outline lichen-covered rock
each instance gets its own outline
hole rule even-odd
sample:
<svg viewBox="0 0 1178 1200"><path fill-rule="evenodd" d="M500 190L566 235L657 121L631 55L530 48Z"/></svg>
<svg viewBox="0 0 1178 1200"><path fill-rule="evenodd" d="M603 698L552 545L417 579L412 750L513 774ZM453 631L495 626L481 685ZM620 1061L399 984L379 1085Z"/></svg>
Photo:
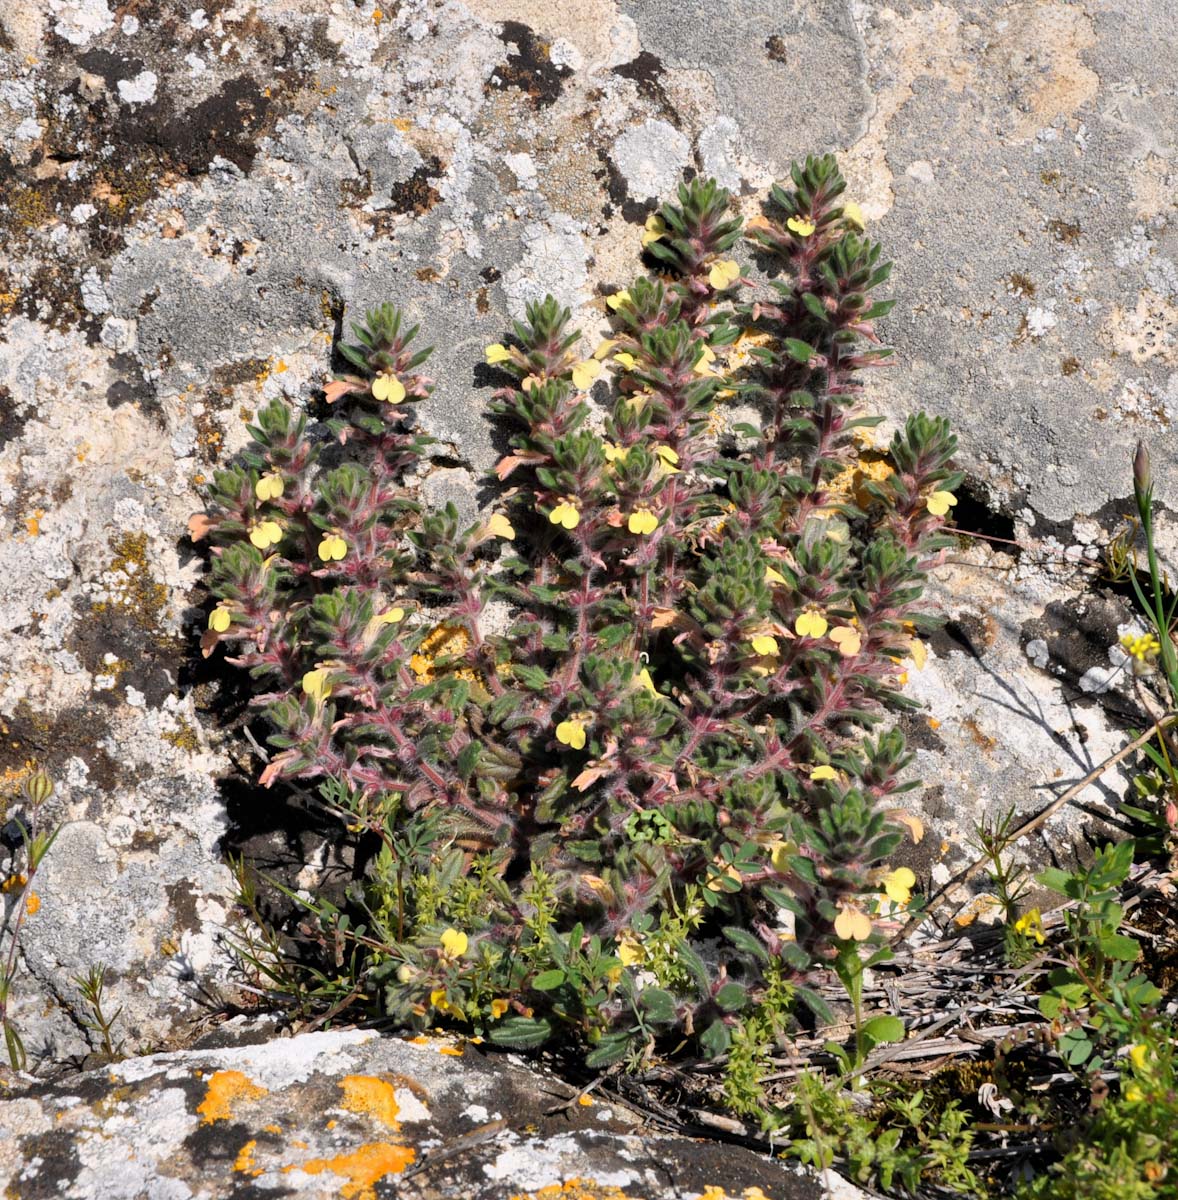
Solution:
<svg viewBox="0 0 1178 1200"><path fill-rule="evenodd" d="M978 522L1035 544L1014 563L976 553L944 583L958 627L983 633L935 641L928 671L909 673L931 719L910 724L928 781L926 871L958 866L976 816L1009 804L1027 810L1085 771L1122 736L1107 713L1120 619L1108 607L1078 643L1066 623L1095 611L1089 555L1116 526L1135 438L1163 436L1178 404L1178 256L1174 228L1175 65L1155 50L1167 13L1146 0L1137 19L1066 3L882 6L662 0L404 0L400 2L8 0L0 8L0 358L0 811L8 821L30 763L46 767L58 782L50 817L67 825L36 883L41 906L26 920L13 1011L38 1067L90 1051L75 977L102 966L128 1050L172 1045L199 1011L197 995L233 983L219 940L233 898L219 843L237 837L215 780L232 766L221 732L231 705L193 651L201 618L200 560L184 532L202 483L243 444L245 418L278 392L306 402L329 373L332 344L357 309L395 297L434 345L437 391L422 413L440 445L426 494L472 504L494 455L480 351L533 296L552 290L590 331L603 323L599 296L628 280L653 196L687 169L714 173L752 209L796 153L837 150L872 229L896 261L897 312L883 326L903 366L874 382L870 402L896 420L917 406L948 415L959 429ZM1178 498L1178 462L1156 444L1157 495ZM1048 835L1075 837L1077 817L1063 812ZM250 794L237 813L263 812L271 799ZM0 873L7 870L14 843L0 839Z"/></svg>
<svg viewBox="0 0 1178 1200"><path fill-rule="evenodd" d="M220 1049L196 1050L132 1059L56 1084L0 1076L0 1188L25 1200L54 1196L74 1200L208 1200L298 1196L311 1200L370 1200L390 1196L472 1200L816 1200L824 1193L816 1179L795 1172L769 1155L721 1143L657 1134L625 1107L578 1091L515 1058L449 1039L403 1039L354 1031L309 1034Z"/></svg>

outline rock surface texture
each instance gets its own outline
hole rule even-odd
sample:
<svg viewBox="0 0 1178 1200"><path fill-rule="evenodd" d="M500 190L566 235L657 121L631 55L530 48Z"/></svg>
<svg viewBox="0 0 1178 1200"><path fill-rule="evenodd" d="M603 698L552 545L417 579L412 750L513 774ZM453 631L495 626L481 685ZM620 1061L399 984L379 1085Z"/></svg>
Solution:
<svg viewBox="0 0 1178 1200"><path fill-rule="evenodd" d="M422 408L438 443L426 492L473 508L495 454L481 415L489 390L476 365L508 321L546 291L572 307L584 330L604 323L602 296L633 276L640 226L687 170L716 175L752 214L773 180L806 151L836 150L873 232L894 260L897 307L884 326L900 365L873 380L870 402L893 422L920 407L951 417L968 477L963 527L1024 542L964 546L940 578L939 597L952 619L910 685L929 710L909 721L931 835L916 849L923 884L946 880L966 860L970 830L983 814L1038 808L1120 745L1125 671L1117 644L1130 613L1093 567L1130 494L1129 460L1136 437L1152 438L1158 497L1178 498L1178 458L1165 439L1178 413L1177 123L1174 58L1157 53L1161 2L897 3L843 0L8 0L0 7L0 827L19 813L18 785L34 763L58 782L52 819L64 825L36 883L40 905L24 922L13 1011L36 1069L49 1069L93 1051L76 976L102 967L126 1052L184 1045L203 999L231 982L232 880L221 853L226 839L283 829L256 790L219 786L241 744L225 738L231 697L193 651L203 621L202 561L184 535L201 485L244 441L244 422L269 396L306 402L327 379L345 314L396 298L436 348L434 398ZM172 1179L155 1196L203 1195L184 1165L197 1150L245 1195L279 1194L289 1167L303 1196L328 1185L307 1164L355 1152L366 1137L423 1162L427 1138L457 1138L486 1121L449 1115L422 1067L438 1051L381 1043L382 1070L404 1073L387 1130L372 1115L345 1112L298 1149L285 1140L292 1104L347 1110L340 1072L377 1070L367 1040L276 1044L254 1075L238 1059L147 1059L8 1102L0 1167L21 1195L138 1195L101 1189L131 1171ZM603 1127L593 1110L528 1160L524 1140L483 1144L472 1162L572 1161ZM658 1194L648 1147L604 1170L597 1195ZM240 1094L226 1119L204 1122L198 1110L216 1070L240 1070L265 1092ZM109 1129L120 1122L154 1122L160 1143L131 1167ZM1063 811L1030 852L1066 848L1090 815ZM524 1196L549 1184L545 1172L505 1166L502 1179ZM1105 812L1119 779L1084 794L1090 812ZM72 1155L74 1191L56 1192ZM469 1102L497 1112L507 1101L487 1096Z"/></svg>
<svg viewBox="0 0 1178 1200"><path fill-rule="evenodd" d="M679 1137L638 1136L633 1116L594 1100L509 1058L486 1058L475 1045L420 1038L410 1041L356 1031L313 1034L227 1049L186 1051L134 1059L54 1085L20 1085L0 1093L0 1185L23 1200L60 1196L72 1200L195 1200L229 1196L249 1200L298 1195L306 1200L369 1200L392 1195L408 1200L448 1197L482 1200L818 1200L823 1189L773 1159L744 1149Z"/></svg>

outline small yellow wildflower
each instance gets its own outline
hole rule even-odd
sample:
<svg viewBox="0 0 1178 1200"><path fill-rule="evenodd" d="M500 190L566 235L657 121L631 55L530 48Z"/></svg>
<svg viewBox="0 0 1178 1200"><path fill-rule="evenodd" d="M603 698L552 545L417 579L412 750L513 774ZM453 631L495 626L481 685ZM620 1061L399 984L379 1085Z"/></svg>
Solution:
<svg viewBox="0 0 1178 1200"><path fill-rule="evenodd" d="M267 472L262 475L255 485L255 494L259 500L264 501L275 500L283 495L284 483L282 476L276 472Z"/></svg>
<svg viewBox="0 0 1178 1200"><path fill-rule="evenodd" d="M918 670L922 670L927 662L927 649L922 641L914 637L910 641L908 645L908 658L911 660Z"/></svg>
<svg viewBox="0 0 1178 1200"><path fill-rule="evenodd" d="M772 567L766 566L765 580L771 583L784 585L788 582L783 575Z"/></svg>
<svg viewBox="0 0 1178 1200"><path fill-rule="evenodd" d="M382 372L376 376L372 384L372 390L374 397L378 400L395 405L401 402L405 398L406 390L402 382L392 372Z"/></svg>
<svg viewBox="0 0 1178 1200"><path fill-rule="evenodd" d="M504 999L495 999L491 1001L490 1009L492 1018L496 1020L503 1016L508 1010L510 1006L508 1001Z"/></svg>
<svg viewBox="0 0 1178 1200"><path fill-rule="evenodd" d="M771 864L775 870L784 873L790 869L790 858L798 853L798 845L792 841L778 840L769 844Z"/></svg>
<svg viewBox="0 0 1178 1200"><path fill-rule="evenodd" d="M601 368L599 361L592 359L577 362L572 369L572 380L575 388L579 390L586 390L599 375Z"/></svg>
<svg viewBox="0 0 1178 1200"><path fill-rule="evenodd" d="M495 343L485 347L485 360L488 365L496 365L505 362L511 361L512 356L510 350L502 344Z"/></svg>
<svg viewBox="0 0 1178 1200"><path fill-rule="evenodd" d="M595 350L593 354L593 358L600 361L607 357L616 344L616 340L612 339L604 339Z"/></svg>
<svg viewBox="0 0 1178 1200"><path fill-rule="evenodd" d="M786 224L788 229L800 237L805 238L814 233L816 226L812 221L801 217L792 217L787 220Z"/></svg>
<svg viewBox="0 0 1178 1200"><path fill-rule="evenodd" d="M835 780L838 776L837 771L830 764L825 764L815 767L810 774L811 781Z"/></svg>
<svg viewBox="0 0 1178 1200"><path fill-rule="evenodd" d="M654 453L659 462L662 469L665 473L674 473L678 471L679 456L675 450L666 445L659 445L655 447Z"/></svg>
<svg viewBox="0 0 1178 1200"><path fill-rule="evenodd" d="M653 680L648 668L643 667L637 675L638 684L652 694L657 695L659 694Z"/></svg>
<svg viewBox="0 0 1178 1200"><path fill-rule="evenodd" d="M738 263L732 260L722 260L714 263L709 272L709 282L712 288L718 291L727 290L740 276L740 267Z"/></svg>
<svg viewBox="0 0 1178 1200"><path fill-rule="evenodd" d="M796 617L794 627L795 633L801 637L821 638L826 634L828 627L828 622L822 614L812 608L807 608Z"/></svg>
<svg viewBox="0 0 1178 1200"><path fill-rule="evenodd" d="M460 1019L464 1019L464 1014L458 1006L447 1000L445 988L436 988L430 994L430 1002L433 1007L444 1014L451 1015Z"/></svg>
<svg viewBox="0 0 1178 1200"><path fill-rule="evenodd" d="M632 930L623 930L619 936L617 943L616 956L625 966L630 967L641 964L645 957L645 952L637 935Z"/></svg>
<svg viewBox="0 0 1178 1200"><path fill-rule="evenodd" d="M491 535L508 540L514 540L516 532L510 521L505 515L496 513L489 518L487 525L487 530Z"/></svg>
<svg viewBox="0 0 1178 1200"><path fill-rule="evenodd" d="M632 370L636 367L637 363L635 356L627 352L620 352L614 356L614 361L628 370Z"/></svg>
<svg viewBox="0 0 1178 1200"><path fill-rule="evenodd" d="M693 367L694 373L703 375L710 373L710 368L716 359L716 355L710 346L703 344L700 358L695 363Z"/></svg>
<svg viewBox="0 0 1178 1200"><path fill-rule="evenodd" d="M1033 938L1038 945L1043 945L1046 939L1042 924L1041 916L1039 908L1033 908L1015 922L1015 931L1025 937Z"/></svg>
<svg viewBox="0 0 1178 1200"><path fill-rule="evenodd" d="M926 498L926 509L935 516L944 516L948 513L950 508L957 505L958 499L953 493L945 491L935 491Z"/></svg>
<svg viewBox="0 0 1178 1200"><path fill-rule="evenodd" d="M871 920L866 913L854 906L847 904L841 904L834 923L834 930L837 936L845 940L863 941L870 937L872 926Z"/></svg>
<svg viewBox="0 0 1178 1200"><path fill-rule="evenodd" d="M1139 1086L1134 1083L1129 1083L1122 1091L1123 1098L1128 1102L1137 1103L1144 1099L1144 1094Z"/></svg>
<svg viewBox="0 0 1178 1200"><path fill-rule="evenodd" d="M627 528L631 533L645 536L655 531L659 523L658 518L645 506L640 506L628 517Z"/></svg>
<svg viewBox="0 0 1178 1200"><path fill-rule="evenodd" d="M917 881L913 872L908 867L901 867L893 870L885 875L882 880L885 892L890 900L897 905L907 905L911 898L911 890Z"/></svg>
<svg viewBox="0 0 1178 1200"><path fill-rule="evenodd" d="M466 934L453 928L447 928L442 934L440 939L443 955L448 958L455 959L460 958L468 951L468 938Z"/></svg>
<svg viewBox="0 0 1178 1200"><path fill-rule="evenodd" d="M319 667L305 673L302 678L302 691L318 703L322 703L330 695L332 690L327 681L330 673L328 668Z"/></svg>
<svg viewBox="0 0 1178 1200"><path fill-rule="evenodd" d="M281 526L275 520L263 520L250 527L249 540L256 548L263 550L281 541L283 535Z"/></svg>
<svg viewBox="0 0 1178 1200"><path fill-rule="evenodd" d="M586 729L584 720L580 716L567 719L559 723L556 729L557 741L576 750L582 750L586 743Z"/></svg>
<svg viewBox="0 0 1178 1200"><path fill-rule="evenodd" d="M854 201L847 201L843 207L843 219L854 227L860 230L865 230L865 220L861 209L858 203Z"/></svg>
<svg viewBox="0 0 1178 1200"><path fill-rule="evenodd" d="M208 629L218 633L222 633L228 630L232 621L230 606L227 601L221 601L210 613L208 621Z"/></svg>
<svg viewBox="0 0 1178 1200"><path fill-rule="evenodd" d="M341 560L346 556L348 549L347 541L337 532L332 532L324 535L318 546L318 557L324 562L328 562Z"/></svg>
<svg viewBox="0 0 1178 1200"><path fill-rule="evenodd" d="M604 457L608 463L625 463L628 453L628 448L618 446L610 441L603 441L603 447Z"/></svg>
<svg viewBox="0 0 1178 1200"><path fill-rule="evenodd" d="M1133 1064L1136 1069L1140 1070L1144 1069L1147 1057L1148 1047L1144 1044L1139 1043L1129 1047L1128 1055Z"/></svg>
<svg viewBox="0 0 1178 1200"><path fill-rule="evenodd" d="M646 220L641 240L643 248L660 239L668 232L666 226L661 216L657 212L649 215Z"/></svg>
<svg viewBox="0 0 1178 1200"><path fill-rule="evenodd" d="M1128 652L1130 656L1139 662L1144 663L1147 659L1151 659L1161 651L1161 643L1152 632L1141 635L1126 633L1120 637L1120 643Z"/></svg>
<svg viewBox="0 0 1178 1200"><path fill-rule="evenodd" d="M631 297L629 291L624 289L606 296L606 304L611 310L616 311L624 305L631 303Z"/></svg>
<svg viewBox="0 0 1178 1200"><path fill-rule="evenodd" d="M405 616L405 608L397 606L386 611L375 618L377 624L396 624L403 620Z"/></svg>
<svg viewBox="0 0 1178 1200"><path fill-rule="evenodd" d="M572 499L566 499L554 507L549 514L550 522L560 526L567 530L571 530L577 526L580 520L580 513Z"/></svg>
<svg viewBox="0 0 1178 1200"><path fill-rule="evenodd" d="M755 654L763 656L777 656L779 652L779 645L775 637L765 634L755 636L751 640L751 645Z"/></svg>
<svg viewBox="0 0 1178 1200"><path fill-rule="evenodd" d="M861 634L851 626L839 626L832 629L829 634L830 638L837 646L841 655L845 657L852 657L860 652L862 644Z"/></svg>

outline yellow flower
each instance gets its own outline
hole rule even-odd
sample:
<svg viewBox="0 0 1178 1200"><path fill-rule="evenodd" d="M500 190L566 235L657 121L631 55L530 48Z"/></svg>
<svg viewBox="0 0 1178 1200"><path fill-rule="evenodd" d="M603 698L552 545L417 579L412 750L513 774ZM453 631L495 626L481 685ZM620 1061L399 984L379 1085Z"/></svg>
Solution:
<svg viewBox="0 0 1178 1200"><path fill-rule="evenodd" d="M255 494L259 500L266 501L277 499L283 494L284 483L281 475L276 472L267 472L261 476L255 485Z"/></svg>
<svg viewBox="0 0 1178 1200"><path fill-rule="evenodd" d="M1015 931L1025 937L1032 938L1040 945L1044 945L1045 937L1039 908L1033 908L1015 922Z"/></svg>
<svg viewBox="0 0 1178 1200"><path fill-rule="evenodd" d="M916 638L912 638L908 645L908 656L918 670L922 670L927 662L927 650L923 642Z"/></svg>
<svg viewBox="0 0 1178 1200"><path fill-rule="evenodd" d="M803 238L810 236L815 230L816 226L813 222L801 217L791 217L786 222L787 228L794 233Z"/></svg>
<svg viewBox="0 0 1178 1200"><path fill-rule="evenodd" d="M514 540L516 533L509 519L502 514L495 513L488 519L487 530L491 535L508 540Z"/></svg>
<svg viewBox="0 0 1178 1200"><path fill-rule="evenodd" d="M662 238L667 232L666 226L661 216L657 212L649 215L646 220L641 240L644 247Z"/></svg>
<svg viewBox="0 0 1178 1200"><path fill-rule="evenodd" d="M831 640L835 642L841 655L847 657L852 657L860 652L862 641L860 633L851 626L838 626L831 630L829 635Z"/></svg>
<svg viewBox="0 0 1178 1200"><path fill-rule="evenodd" d="M503 1016L508 1010L510 1006L508 1001L504 999L495 999L491 1001L490 1009L492 1018L496 1020Z"/></svg>
<svg viewBox="0 0 1178 1200"><path fill-rule="evenodd" d="M956 506L958 502L957 497L949 491L935 491L926 498L926 507L930 513L936 516L945 516L951 507Z"/></svg>
<svg viewBox="0 0 1178 1200"><path fill-rule="evenodd" d="M1148 659L1153 658L1161 649L1161 644L1152 633L1137 635L1126 633L1120 637L1120 643L1134 659L1143 663Z"/></svg>
<svg viewBox="0 0 1178 1200"><path fill-rule="evenodd" d="M646 956L638 936L632 930L624 930L618 937L616 952L616 956L625 966L630 967L641 964Z"/></svg>
<svg viewBox="0 0 1178 1200"><path fill-rule="evenodd" d="M495 344L485 346L485 360L488 365L496 365L504 362L511 361L512 355L508 348L502 344Z"/></svg>
<svg viewBox="0 0 1178 1200"><path fill-rule="evenodd" d="M614 361L618 363L628 370L633 370L637 364L636 358L631 354L627 352L620 352L614 356Z"/></svg>
<svg viewBox="0 0 1178 1200"><path fill-rule="evenodd" d="M430 994L430 1002L433 1007L444 1014L451 1015L464 1020L464 1015L461 1009L446 999L446 992L444 988L436 988Z"/></svg>
<svg viewBox="0 0 1178 1200"><path fill-rule="evenodd" d="M210 613L208 621L208 629L221 634L229 629L232 620L229 602L221 601Z"/></svg>
<svg viewBox="0 0 1178 1200"><path fill-rule="evenodd" d="M822 614L811 608L807 608L796 618L794 626L795 633L800 637L822 638L826 633L828 626L828 622Z"/></svg>
<svg viewBox="0 0 1178 1200"><path fill-rule="evenodd" d="M655 447L654 453L665 473L674 473L678 471L679 455L671 447L664 445L659 445Z"/></svg>
<svg viewBox="0 0 1178 1200"><path fill-rule="evenodd" d="M595 350L593 354L593 358L600 361L606 357L616 344L616 340L612 339L604 339Z"/></svg>
<svg viewBox="0 0 1178 1200"><path fill-rule="evenodd" d="M393 374L389 372L382 372L376 376L372 384L372 391L375 399L395 405L405 398L406 390L402 382Z"/></svg>
<svg viewBox="0 0 1178 1200"><path fill-rule="evenodd" d="M333 691L327 681L330 673L329 668L319 667L305 673L302 678L302 691L318 703L322 703Z"/></svg>
<svg viewBox="0 0 1178 1200"><path fill-rule="evenodd" d="M1145 1066L1148 1051L1148 1047L1144 1044L1139 1043L1129 1047L1128 1055L1135 1068L1142 1070Z"/></svg>
<svg viewBox="0 0 1178 1200"><path fill-rule="evenodd" d="M847 201L843 207L843 219L859 230L865 230L865 222L862 211L858 203L854 201Z"/></svg>
<svg viewBox="0 0 1178 1200"><path fill-rule="evenodd" d="M714 263L709 272L709 282L712 288L718 291L727 290L740 276L740 267L738 263L732 260L721 260Z"/></svg>
<svg viewBox="0 0 1178 1200"><path fill-rule="evenodd" d="M913 872L907 867L901 867L893 870L883 877L882 882L888 898L898 905L907 905L911 898L911 889L915 884L916 878Z"/></svg>
<svg viewBox="0 0 1178 1200"><path fill-rule="evenodd" d="M751 645L755 654L763 656L775 656L779 654L779 646L776 638L770 635L762 634L751 638Z"/></svg>
<svg viewBox="0 0 1178 1200"><path fill-rule="evenodd" d="M641 506L628 517L627 527L632 534L645 535L652 533L658 526L659 522L657 517L645 506Z"/></svg>
<svg viewBox="0 0 1178 1200"><path fill-rule="evenodd" d="M583 719L579 717L566 719L557 725L556 732L557 741L562 744L567 745L576 750L582 750L586 743L586 731Z"/></svg>
<svg viewBox="0 0 1178 1200"><path fill-rule="evenodd" d="M655 696L659 694L648 669L643 667L638 674L637 678L639 685Z"/></svg>
<svg viewBox="0 0 1178 1200"><path fill-rule="evenodd" d="M600 363L593 359L577 362L572 369L572 379L574 386L579 390L586 390L601 371Z"/></svg>
<svg viewBox="0 0 1178 1200"><path fill-rule="evenodd" d="M333 532L324 535L319 544L317 552L320 559L325 562L342 560L346 556L348 549L345 539L337 532Z"/></svg>
<svg viewBox="0 0 1178 1200"><path fill-rule="evenodd" d="M695 374L710 374L710 367L716 358L716 354L709 345L703 343L701 357L694 363L693 370Z"/></svg>
<svg viewBox="0 0 1178 1200"><path fill-rule="evenodd" d="M765 580L771 583L785 585L787 582L784 576L772 567L766 566Z"/></svg>
<svg viewBox="0 0 1178 1200"><path fill-rule="evenodd" d="M798 847L796 843L792 841L778 840L770 843L770 859L774 869L783 873L790 870L790 857L797 855Z"/></svg>
<svg viewBox="0 0 1178 1200"><path fill-rule="evenodd" d="M836 770L831 766L827 764L823 764L814 768L810 775L811 781L833 780L837 779L838 775Z"/></svg>
<svg viewBox="0 0 1178 1200"><path fill-rule="evenodd" d="M578 525L580 518L579 510L571 500L564 500L553 508L549 514L550 522L560 526L567 530L571 530Z"/></svg>
<svg viewBox="0 0 1178 1200"><path fill-rule="evenodd" d="M1133 1103L1137 1103L1144 1099L1144 1094L1139 1086L1134 1083L1129 1083L1123 1090L1122 1094L1125 1100Z"/></svg>
<svg viewBox="0 0 1178 1200"><path fill-rule="evenodd" d="M258 549L263 550L282 541L282 527L275 520L263 520L256 523L250 528L249 537L250 542Z"/></svg>
<svg viewBox="0 0 1178 1200"><path fill-rule="evenodd" d="M838 937L847 940L863 941L870 937L872 926L871 920L863 911L849 904L842 904L839 909L834 925L835 932Z"/></svg>
<svg viewBox="0 0 1178 1200"><path fill-rule="evenodd" d="M608 441L603 441L603 450L605 458L608 463L620 463L625 462L628 454L628 448L618 446Z"/></svg>
<svg viewBox="0 0 1178 1200"><path fill-rule="evenodd" d="M623 305L631 302L630 294L627 290L623 289L606 297L606 304L611 310L616 311Z"/></svg>
<svg viewBox="0 0 1178 1200"><path fill-rule="evenodd" d="M405 611L403 607L398 606L391 608L375 618L377 624L396 624L403 620L405 616Z"/></svg>
<svg viewBox="0 0 1178 1200"><path fill-rule="evenodd" d="M443 953L445 957L455 959L462 957L468 950L468 938L466 934L453 928L447 928L442 934L440 940Z"/></svg>

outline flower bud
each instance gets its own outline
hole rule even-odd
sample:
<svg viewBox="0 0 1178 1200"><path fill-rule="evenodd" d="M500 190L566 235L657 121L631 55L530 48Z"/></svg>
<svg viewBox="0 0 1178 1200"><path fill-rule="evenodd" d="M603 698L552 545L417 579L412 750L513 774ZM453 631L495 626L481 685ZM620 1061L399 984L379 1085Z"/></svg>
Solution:
<svg viewBox="0 0 1178 1200"><path fill-rule="evenodd" d="M38 770L24 781L23 789L28 800L35 806L39 806L49 799L54 790L53 782L44 771Z"/></svg>
<svg viewBox="0 0 1178 1200"><path fill-rule="evenodd" d="M1134 486L1135 495L1139 506L1149 494L1152 488L1152 476L1149 452L1144 442L1139 440L1137 446L1133 464Z"/></svg>

